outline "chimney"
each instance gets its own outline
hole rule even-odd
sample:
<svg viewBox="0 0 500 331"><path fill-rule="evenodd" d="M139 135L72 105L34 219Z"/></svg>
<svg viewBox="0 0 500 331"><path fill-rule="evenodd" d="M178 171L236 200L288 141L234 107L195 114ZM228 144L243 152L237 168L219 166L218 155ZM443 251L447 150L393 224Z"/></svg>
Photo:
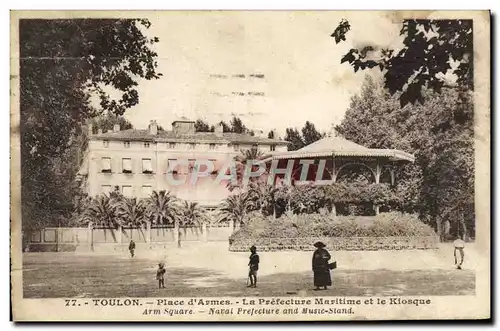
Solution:
<svg viewBox="0 0 500 331"><path fill-rule="evenodd" d="M215 128L214 132L217 137L222 137L223 135L223 126L220 122Z"/></svg>
<svg viewBox="0 0 500 331"><path fill-rule="evenodd" d="M102 135L103 131L101 128L99 129L98 130L98 134L101 135Z"/></svg>
<svg viewBox="0 0 500 331"><path fill-rule="evenodd" d="M149 128L149 132L151 135L155 135L156 136L158 132L158 126L155 120L151 120L153 121L150 121Z"/></svg>
<svg viewBox="0 0 500 331"><path fill-rule="evenodd" d="M89 137L93 135L93 126L90 122L88 125L87 131L88 129L88 135Z"/></svg>
<svg viewBox="0 0 500 331"><path fill-rule="evenodd" d="M120 124L114 124L113 128L113 132L119 132L120 130Z"/></svg>

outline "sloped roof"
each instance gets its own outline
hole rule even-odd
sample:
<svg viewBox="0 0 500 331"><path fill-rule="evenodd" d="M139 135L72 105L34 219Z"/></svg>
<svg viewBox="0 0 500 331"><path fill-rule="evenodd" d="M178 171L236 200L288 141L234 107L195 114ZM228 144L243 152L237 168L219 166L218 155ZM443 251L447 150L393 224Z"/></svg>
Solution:
<svg viewBox="0 0 500 331"><path fill-rule="evenodd" d="M386 149L371 149L348 140L338 137L326 137L302 148L298 150L294 151L270 153L270 157L262 161L266 162L270 160L309 158L324 157L345 156L372 157L386 157L394 161L405 161L414 162L415 159L413 155L400 150Z"/></svg>
<svg viewBox="0 0 500 331"><path fill-rule="evenodd" d="M332 149L340 151L365 151L370 149L363 146L355 143L351 141L338 137L327 137L317 141L298 150L298 151L303 152L318 152L331 151Z"/></svg>
<svg viewBox="0 0 500 331"><path fill-rule="evenodd" d="M110 131L100 134L92 135L92 139L105 140L140 141L174 142L184 142L188 143L192 142L201 143L221 143L230 144L228 143L264 144L287 145L287 141L252 136L244 134L232 133L223 133L221 137L212 132L198 132L191 134L175 134L171 131L158 131L158 135L153 135L146 129L129 129L116 132Z"/></svg>

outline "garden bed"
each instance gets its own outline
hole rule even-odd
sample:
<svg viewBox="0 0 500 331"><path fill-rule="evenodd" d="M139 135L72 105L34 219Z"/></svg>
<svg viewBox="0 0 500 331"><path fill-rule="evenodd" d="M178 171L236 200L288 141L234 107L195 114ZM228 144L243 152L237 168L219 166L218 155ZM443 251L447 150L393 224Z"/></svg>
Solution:
<svg viewBox="0 0 500 331"><path fill-rule="evenodd" d="M421 222L415 215L396 213L385 213L375 216L366 217L322 215L316 214L284 216L278 219L267 218L256 214L251 216L246 225L231 235L229 242L229 250L235 252L248 251L250 246L254 245L261 251L279 251L294 250L309 251L315 249L313 244L318 241L324 242L330 250L364 250L368 251L379 250L428 249L436 248L439 241L437 236L429 226Z"/></svg>
<svg viewBox="0 0 500 331"><path fill-rule="evenodd" d="M229 250L235 252L247 252L252 245L255 245L259 251L315 251L314 242L321 241L326 244L327 248L336 251L359 251L392 250L415 249L436 249L438 241L436 236L429 236L427 237L339 237L335 238L331 237L303 238L261 238L254 240L230 240Z"/></svg>

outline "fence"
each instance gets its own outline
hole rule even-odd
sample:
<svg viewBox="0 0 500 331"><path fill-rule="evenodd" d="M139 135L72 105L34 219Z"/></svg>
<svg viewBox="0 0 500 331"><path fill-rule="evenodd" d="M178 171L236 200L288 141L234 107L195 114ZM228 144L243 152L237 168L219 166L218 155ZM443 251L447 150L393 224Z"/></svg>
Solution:
<svg viewBox="0 0 500 331"><path fill-rule="evenodd" d="M93 251L105 248L114 250L123 249L127 246L132 239L138 247L147 244L150 248L177 242L206 242L227 241L234 230L232 224L223 224L207 225L205 224L201 226L193 226L181 227L178 232L172 225L164 226L126 227L116 229L103 227L71 228L46 228L39 230L34 230L23 233L23 246L25 251L49 251L53 252L64 251Z"/></svg>

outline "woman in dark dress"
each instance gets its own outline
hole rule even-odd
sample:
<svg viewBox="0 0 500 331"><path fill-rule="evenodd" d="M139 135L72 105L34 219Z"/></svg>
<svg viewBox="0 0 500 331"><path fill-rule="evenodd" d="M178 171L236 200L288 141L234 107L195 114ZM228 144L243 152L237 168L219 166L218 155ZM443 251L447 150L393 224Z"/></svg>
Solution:
<svg viewBox="0 0 500 331"><path fill-rule="evenodd" d="M318 242L313 245L318 249L314 250L312 261L312 267L314 275L314 282L315 290L320 290L320 286L321 287L326 290L327 286L331 286L332 282L330 272L329 261L331 258L331 256L327 250L325 249L326 245L322 242Z"/></svg>

